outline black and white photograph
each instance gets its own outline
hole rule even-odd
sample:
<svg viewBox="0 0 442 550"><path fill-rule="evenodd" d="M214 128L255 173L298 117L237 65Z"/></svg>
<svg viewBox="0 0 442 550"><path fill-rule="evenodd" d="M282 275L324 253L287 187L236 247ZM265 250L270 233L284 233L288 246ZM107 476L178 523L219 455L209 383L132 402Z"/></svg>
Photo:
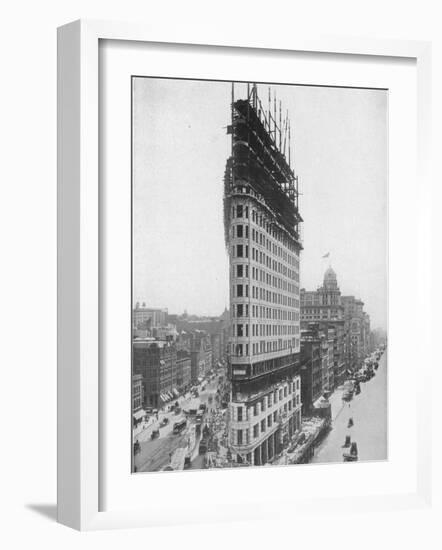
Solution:
<svg viewBox="0 0 442 550"><path fill-rule="evenodd" d="M388 461L388 375L387 354L388 280L388 90L259 82L238 82L161 78L141 75L132 77L132 276L131 453L133 473L312 464Z"/></svg>

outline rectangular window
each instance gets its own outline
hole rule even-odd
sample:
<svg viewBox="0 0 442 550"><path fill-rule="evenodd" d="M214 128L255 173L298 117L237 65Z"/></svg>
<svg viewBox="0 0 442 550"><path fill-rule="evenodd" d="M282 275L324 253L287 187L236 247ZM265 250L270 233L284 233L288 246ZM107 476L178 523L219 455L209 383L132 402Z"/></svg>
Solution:
<svg viewBox="0 0 442 550"><path fill-rule="evenodd" d="M243 277L243 265L241 264L239 264L236 266L237 270L236 276L239 277Z"/></svg>
<svg viewBox="0 0 442 550"><path fill-rule="evenodd" d="M253 427L253 437L256 438L259 436L259 424L255 424Z"/></svg>
<svg viewBox="0 0 442 550"><path fill-rule="evenodd" d="M243 304L237 304L237 317L242 317L243 315Z"/></svg>
<svg viewBox="0 0 442 550"><path fill-rule="evenodd" d="M242 407L238 407L237 410L237 421L242 421L243 419L243 409Z"/></svg>
<svg viewBox="0 0 442 550"><path fill-rule="evenodd" d="M237 247L237 257L243 257L243 245L238 244Z"/></svg>
<svg viewBox="0 0 442 550"><path fill-rule="evenodd" d="M266 421L264 418L261 422L261 433L264 433L266 430Z"/></svg>
<svg viewBox="0 0 442 550"><path fill-rule="evenodd" d="M237 216L238 218L242 218L243 216L243 206L240 204L238 204L237 207Z"/></svg>
<svg viewBox="0 0 442 550"><path fill-rule="evenodd" d="M244 285L240 284L238 285L237 286L237 297L242 297L243 295L243 286Z"/></svg>
<svg viewBox="0 0 442 550"><path fill-rule="evenodd" d="M237 443L238 445L242 445L243 443L243 431L241 430L237 430Z"/></svg>
<svg viewBox="0 0 442 550"><path fill-rule="evenodd" d="M267 418L267 426L270 428L272 425L272 415L270 414Z"/></svg>
<svg viewBox="0 0 442 550"><path fill-rule="evenodd" d="M243 335L243 326L242 324L238 324L237 327L237 335L238 337L242 337Z"/></svg>
<svg viewBox="0 0 442 550"><path fill-rule="evenodd" d="M237 225L237 236L238 238L242 238L243 236L243 225Z"/></svg>

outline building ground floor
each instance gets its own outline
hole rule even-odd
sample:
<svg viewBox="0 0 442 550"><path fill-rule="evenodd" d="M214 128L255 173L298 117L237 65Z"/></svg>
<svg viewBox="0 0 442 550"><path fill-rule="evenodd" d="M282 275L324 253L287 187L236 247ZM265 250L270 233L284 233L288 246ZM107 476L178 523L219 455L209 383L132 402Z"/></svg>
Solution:
<svg viewBox="0 0 442 550"><path fill-rule="evenodd" d="M246 464L254 466L259 466L268 463L284 449L288 447L293 437L301 429L301 407L299 407L283 422L281 422L277 429L268 435L258 443L254 445L250 445L247 450L243 449L239 450L232 446L231 451L235 461L239 464Z"/></svg>

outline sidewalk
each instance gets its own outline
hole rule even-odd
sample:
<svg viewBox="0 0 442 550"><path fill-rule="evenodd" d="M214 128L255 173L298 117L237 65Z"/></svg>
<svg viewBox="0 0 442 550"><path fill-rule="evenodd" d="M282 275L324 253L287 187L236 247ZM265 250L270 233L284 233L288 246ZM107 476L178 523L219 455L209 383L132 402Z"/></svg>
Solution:
<svg viewBox="0 0 442 550"><path fill-rule="evenodd" d="M156 422L156 420L155 416L150 416L147 421L143 421L138 424L136 428L133 429L133 436L134 440L135 440L137 436L143 433L145 429L146 429Z"/></svg>

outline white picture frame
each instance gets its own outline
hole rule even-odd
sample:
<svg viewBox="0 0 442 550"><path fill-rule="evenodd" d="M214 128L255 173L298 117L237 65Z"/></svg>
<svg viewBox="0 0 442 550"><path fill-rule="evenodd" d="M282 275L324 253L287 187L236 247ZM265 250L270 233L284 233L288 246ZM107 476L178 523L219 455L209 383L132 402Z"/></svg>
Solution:
<svg viewBox="0 0 442 550"><path fill-rule="evenodd" d="M102 511L100 503L100 414L100 265L99 90L99 40L174 44L179 51L180 45L201 45L210 48L218 47L263 49L361 56L379 56L414 59L417 66L417 151L419 182L416 192L419 196L419 241L422 245L419 251L419 301L422 311L429 311L430 298L431 248L424 243L430 242L431 187L429 178L430 122L430 78L431 48L429 43L340 37L320 38L281 35L269 44L265 38L248 33L222 30L216 35L206 36L203 28L197 33L184 29L165 32L157 26L148 27L127 23L92 21L76 21L58 29L58 522L80 530L149 526L175 521L147 508L128 509L123 503L120 510ZM431 363L427 361L420 365L421 376L416 378L417 398L417 483L415 492L341 499L332 505L345 512L356 507L365 511L384 509L427 506L431 497L431 473L430 402L426 388L429 383ZM197 520L213 521L260 517L260 503L256 502L241 514L233 505L231 511L209 510ZM328 499L316 498L302 504L305 511L325 509L331 505ZM430 320L429 313L423 321L422 334ZM186 516L184 522L196 521Z"/></svg>

